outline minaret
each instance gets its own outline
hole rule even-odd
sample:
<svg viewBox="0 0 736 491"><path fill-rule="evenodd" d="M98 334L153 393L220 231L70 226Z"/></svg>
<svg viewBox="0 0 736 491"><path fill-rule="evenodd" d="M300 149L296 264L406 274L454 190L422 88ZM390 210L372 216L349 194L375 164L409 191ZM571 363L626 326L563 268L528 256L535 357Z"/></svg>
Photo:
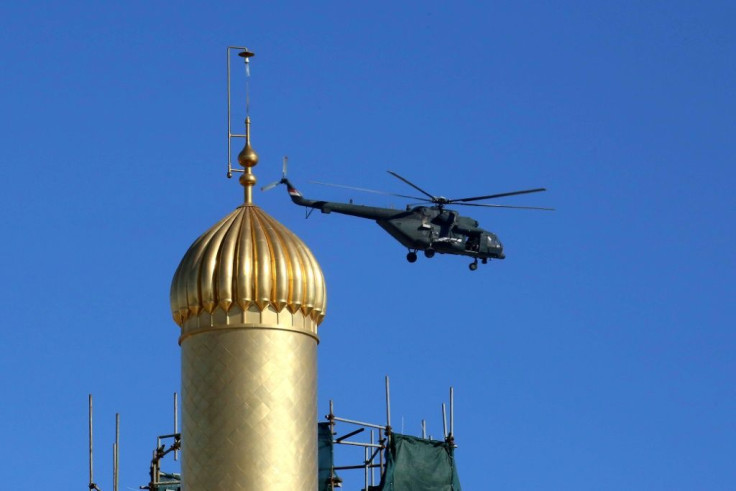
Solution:
<svg viewBox="0 0 736 491"><path fill-rule="evenodd" d="M255 490L314 491L317 487L317 328L325 315L326 293L323 273L312 253L299 238L253 203L252 190L257 180L251 171L259 160L250 143L250 117L246 121L246 143L237 160L245 168L239 182L245 187L245 202L199 237L191 246L179 264L171 285L171 307L175 322L181 327L182 393L182 484L185 491Z"/></svg>

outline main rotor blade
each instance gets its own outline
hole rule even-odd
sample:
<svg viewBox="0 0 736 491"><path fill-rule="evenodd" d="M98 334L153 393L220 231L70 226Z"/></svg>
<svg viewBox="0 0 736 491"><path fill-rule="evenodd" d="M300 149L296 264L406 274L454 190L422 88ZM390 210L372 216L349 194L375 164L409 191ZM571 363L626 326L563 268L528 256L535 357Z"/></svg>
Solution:
<svg viewBox="0 0 736 491"><path fill-rule="evenodd" d="M436 197L427 192L406 179L394 172L389 170L388 173L399 179L430 198L434 203L436 199Z"/></svg>
<svg viewBox="0 0 736 491"><path fill-rule="evenodd" d="M546 188L536 188L534 189L524 190L490 195L475 197L459 199L453 199L447 200L451 203L459 203L464 202L498 198L503 197L525 194L540 192L546 191Z"/></svg>
<svg viewBox="0 0 736 491"><path fill-rule="evenodd" d="M491 204L465 203L454 203L455 205L464 206L484 207L497 208L503 208L520 209L533 210L552 211L556 210L553 208L537 207L523 206L505 205Z"/></svg>
<svg viewBox="0 0 736 491"><path fill-rule="evenodd" d="M382 191L350 186L323 182L317 181L309 181L312 183L320 185L335 187L353 190L370 193L385 195L395 196L414 200L431 201L424 198L416 197Z"/></svg>

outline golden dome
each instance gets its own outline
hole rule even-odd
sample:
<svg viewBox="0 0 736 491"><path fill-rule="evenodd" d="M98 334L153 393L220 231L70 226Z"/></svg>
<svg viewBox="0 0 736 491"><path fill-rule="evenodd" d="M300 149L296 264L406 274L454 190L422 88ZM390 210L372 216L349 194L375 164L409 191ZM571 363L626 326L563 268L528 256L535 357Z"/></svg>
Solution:
<svg viewBox="0 0 736 491"><path fill-rule="evenodd" d="M245 204L236 209L198 238L189 248L178 267L171 284L170 300L173 318L185 333L208 327L262 324L293 324L298 316L300 322L307 322L313 328L303 327L316 335L316 327L323 320L326 306L326 288L322 270L308 247L293 233L255 205ZM289 321L279 319L288 312ZM266 313L270 316L268 321L263 318Z"/></svg>

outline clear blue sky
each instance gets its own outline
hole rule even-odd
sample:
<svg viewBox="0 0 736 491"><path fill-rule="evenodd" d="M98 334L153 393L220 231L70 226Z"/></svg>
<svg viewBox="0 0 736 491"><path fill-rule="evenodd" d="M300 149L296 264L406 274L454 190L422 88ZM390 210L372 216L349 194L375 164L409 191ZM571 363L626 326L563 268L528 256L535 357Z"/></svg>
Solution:
<svg viewBox="0 0 736 491"><path fill-rule="evenodd" d="M257 203L304 239L323 266L328 286L328 312L321 327L319 412L325 415L330 397L342 416L383 422L383 376L391 375L394 426L416 435L423 417L434 436L441 434L440 405L455 386L459 472L466 490L732 490L736 479L736 336L734 323L736 140L736 8L732 2L424 2L26 2L1 5L0 112L3 239L0 243L4 327L0 339L0 467L4 489L21 489L40 479L55 489L82 489L87 481L87 393L96 397L98 482L108 491L115 411L122 413L121 490L144 485L156 435L171 431L171 394L179 389L178 327L171 321L168 294L174 269L192 241L242 201L241 186L225 179L225 46L246 45L257 53L252 65L253 144L262 159L255 171L261 185L279 178L281 155L290 156L290 176L307 197L403 207L402 200L311 185L313 179L404 193L412 191L384 172L394 170L434 193L456 198L545 185L549 192L506 199L503 203L557 207L555 213L465 209L504 241L507 258L469 272L465 258L439 256L408 265L403 248L372 222L334 215L305 217L281 189L255 195ZM357 478L346 489L361 489Z"/></svg>

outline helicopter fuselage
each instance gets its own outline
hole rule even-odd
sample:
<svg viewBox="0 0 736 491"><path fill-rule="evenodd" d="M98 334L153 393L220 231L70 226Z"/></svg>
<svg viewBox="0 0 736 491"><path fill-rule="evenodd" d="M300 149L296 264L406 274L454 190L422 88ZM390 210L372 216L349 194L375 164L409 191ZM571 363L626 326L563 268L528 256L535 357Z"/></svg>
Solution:
<svg viewBox="0 0 736 491"><path fill-rule="evenodd" d="M399 242L411 251L423 250L428 257L436 253L470 256L484 261L490 259L504 259L503 246L496 235L479 227L477 220L459 215L456 211L437 206L421 206L409 207L404 211L394 209L306 199L287 180L286 184L291 199L295 204L319 210L323 213L336 213L373 220Z"/></svg>

